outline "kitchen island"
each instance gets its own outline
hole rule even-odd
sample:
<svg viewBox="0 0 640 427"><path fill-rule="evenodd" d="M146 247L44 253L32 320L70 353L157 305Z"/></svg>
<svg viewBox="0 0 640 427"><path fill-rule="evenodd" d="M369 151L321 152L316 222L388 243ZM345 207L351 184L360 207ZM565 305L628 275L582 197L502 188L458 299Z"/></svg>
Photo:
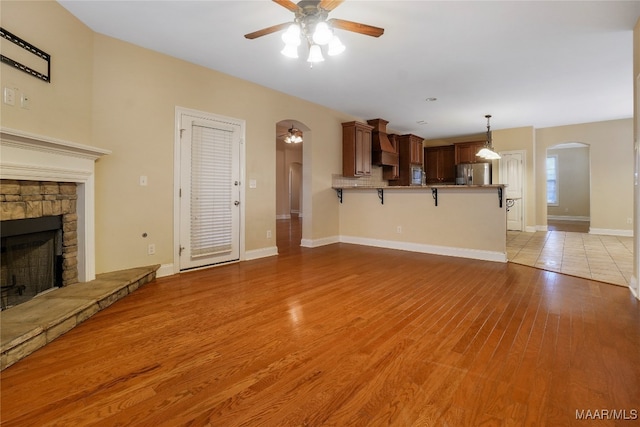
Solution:
<svg viewBox="0 0 640 427"><path fill-rule="evenodd" d="M341 242L476 259L500 262L506 262L506 201L504 197L505 184L491 185L434 185L412 186L353 186L333 187L339 200L340 236Z"/></svg>

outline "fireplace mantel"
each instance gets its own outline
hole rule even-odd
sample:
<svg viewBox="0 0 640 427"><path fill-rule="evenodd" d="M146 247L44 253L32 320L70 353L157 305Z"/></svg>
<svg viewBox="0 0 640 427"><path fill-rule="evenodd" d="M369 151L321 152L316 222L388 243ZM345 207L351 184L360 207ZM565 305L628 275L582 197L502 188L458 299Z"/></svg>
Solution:
<svg viewBox="0 0 640 427"><path fill-rule="evenodd" d="M78 223L78 279L82 282L95 280L95 161L102 156L112 153L111 151L99 148L2 127L0 131L0 179L63 182L77 182L78 199L77 203Z"/></svg>

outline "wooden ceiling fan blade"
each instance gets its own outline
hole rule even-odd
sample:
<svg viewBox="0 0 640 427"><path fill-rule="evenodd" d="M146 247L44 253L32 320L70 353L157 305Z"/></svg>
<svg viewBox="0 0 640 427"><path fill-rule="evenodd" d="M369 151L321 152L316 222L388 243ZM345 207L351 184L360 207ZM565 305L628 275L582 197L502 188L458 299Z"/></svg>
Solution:
<svg viewBox="0 0 640 427"><path fill-rule="evenodd" d="M377 27L365 24L333 18L328 20L329 24L334 28L358 33L374 37L380 37L384 33L384 29Z"/></svg>
<svg viewBox="0 0 640 427"><path fill-rule="evenodd" d="M321 0L319 4L319 7L327 11L331 11L340 5L344 0Z"/></svg>
<svg viewBox="0 0 640 427"><path fill-rule="evenodd" d="M290 0L271 0L274 2L282 6L295 13L296 12L300 9L298 5L294 3Z"/></svg>
<svg viewBox="0 0 640 427"><path fill-rule="evenodd" d="M244 38L250 39L254 39L266 35L282 30L286 29L292 23L287 22L262 29L251 33L245 34Z"/></svg>

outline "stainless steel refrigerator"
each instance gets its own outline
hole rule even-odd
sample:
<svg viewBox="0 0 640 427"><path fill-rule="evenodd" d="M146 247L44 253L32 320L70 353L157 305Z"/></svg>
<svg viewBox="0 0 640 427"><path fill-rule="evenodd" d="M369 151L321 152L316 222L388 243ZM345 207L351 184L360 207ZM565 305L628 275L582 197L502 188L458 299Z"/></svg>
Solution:
<svg viewBox="0 0 640 427"><path fill-rule="evenodd" d="M456 184L461 185L487 185L492 183L491 163L462 163L457 165L456 166Z"/></svg>

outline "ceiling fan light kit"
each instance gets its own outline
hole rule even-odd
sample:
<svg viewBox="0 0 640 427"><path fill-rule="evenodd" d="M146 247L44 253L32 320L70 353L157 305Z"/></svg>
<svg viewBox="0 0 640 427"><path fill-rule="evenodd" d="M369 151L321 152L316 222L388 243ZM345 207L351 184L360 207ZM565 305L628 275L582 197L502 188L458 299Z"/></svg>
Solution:
<svg viewBox="0 0 640 427"><path fill-rule="evenodd" d="M292 126L288 131L283 140L285 143L290 144L292 143L295 144L303 142L302 133L302 131Z"/></svg>
<svg viewBox="0 0 640 427"><path fill-rule="evenodd" d="M328 56L340 55L346 48L334 33L335 28L358 33L374 37L379 37L384 33L384 29L364 24L338 19L328 19L328 13L341 4L343 0L304 0L294 3L290 0L271 0L295 13L294 22L276 25L244 35L248 39L252 39L286 29L281 37L285 45L281 52L284 56L291 58L298 58L298 48L302 43L302 39L306 40L309 50L307 61L311 64L324 61L321 45L326 47Z"/></svg>

